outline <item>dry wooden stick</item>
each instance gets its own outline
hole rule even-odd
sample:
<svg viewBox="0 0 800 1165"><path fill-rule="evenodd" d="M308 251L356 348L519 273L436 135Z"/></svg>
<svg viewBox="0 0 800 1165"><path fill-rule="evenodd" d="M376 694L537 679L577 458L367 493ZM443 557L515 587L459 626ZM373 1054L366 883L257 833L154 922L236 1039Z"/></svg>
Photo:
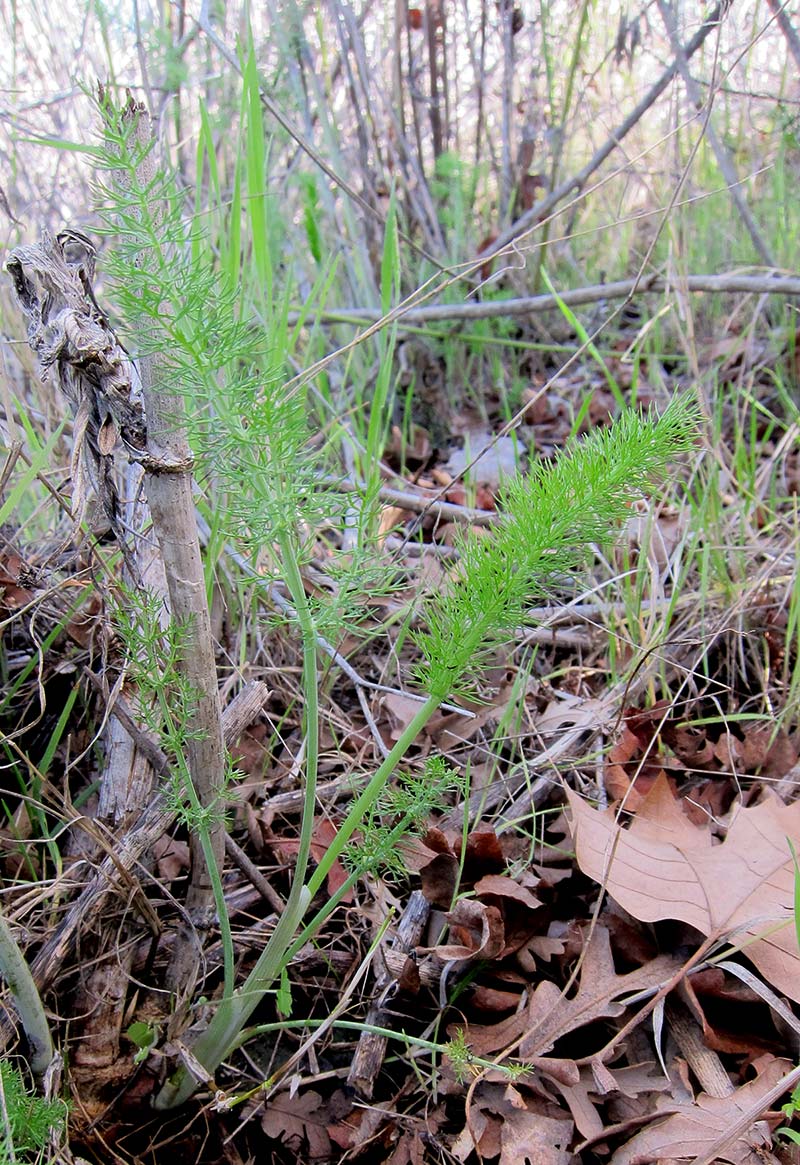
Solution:
<svg viewBox="0 0 800 1165"><path fill-rule="evenodd" d="M226 853L234 864L244 875L267 902L273 911L280 914L285 906L285 902L245 852L231 836L226 833L225 838Z"/></svg>
<svg viewBox="0 0 800 1165"><path fill-rule="evenodd" d="M218 801L225 777L226 763L215 656L193 493L193 460L187 436L185 398L173 384L174 372L157 353L139 360L146 428L146 453L140 458L144 471L145 491L163 561L169 594L171 621L183 634L181 671L192 692L193 718L185 745L186 763L201 808L209 809ZM221 872L224 861L224 822L210 814L207 825L208 859L200 831L190 830L190 878L186 901L187 923L182 941L176 943L167 976L168 985L188 995L197 969L197 933L208 929L215 913L209 862ZM121 128L141 158L136 167L136 181L141 191L152 189L156 175L151 123L145 106L129 97L119 116ZM120 169L115 179L122 195L130 184L130 177ZM152 220L158 224L164 209L156 202L149 209ZM110 121L118 117L110 105L103 106ZM147 328L144 317L138 326Z"/></svg>
<svg viewBox="0 0 800 1165"><path fill-rule="evenodd" d="M428 514L443 521L453 521L469 525L488 526L496 524L499 518L495 511L482 510L433 499L422 494L418 494L385 486L379 488L378 497L386 503L411 512ZM364 487L357 481L352 478L326 478L325 483L328 487L344 492L362 491Z"/></svg>
<svg viewBox="0 0 800 1165"><path fill-rule="evenodd" d="M348 1083L361 1096L368 1099L372 1097L373 1091L385 1054L388 1041L386 1037L366 1030L361 1033L348 1076ZM419 890L412 892L396 930L391 949L396 954L408 955L420 944L430 911L430 904ZM386 1003L387 994L396 980L396 976L385 966L376 979L373 991L374 1002L370 1007L365 1020L366 1026L385 1027L391 1022Z"/></svg>
<svg viewBox="0 0 800 1165"><path fill-rule="evenodd" d="M687 1063L707 1095L717 1098L722 1098L732 1095L735 1091L735 1087L727 1073L717 1052L707 1046L702 1037L700 1027L685 1005L673 995L665 1001L665 1013L670 1032Z"/></svg>
<svg viewBox="0 0 800 1165"><path fill-rule="evenodd" d="M46 233L39 244L15 250L8 262L21 307L28 318L28 339L37 356L42 376L54 375L73 410L73 531L89 504L87 485L92 487L123 554L123 574L129 587L146 586L163 597L166 588L160 561L143 539L128 547L125 531L139 531L144 524L146 507L137 502L142 471L136 463L126 464L124 490L120 498L113 469L116 438L136 453L145 451L144 419L134 387L134 371L130 359L113 334L92 290L95 250L90 240L81 233L67 228L54 239ZM92 1087L99 1087L106 1072L116 1072L125 996L133 949L121 936L116 919L113 929L93 935L92 958L82 959L75 999L75 1014L80 1017L72 1063L76 1071L86 1073ZM124 836L151 797L154 770L116 719L103 731L105 756L96 820L112 836ZM112 964L102 956L112 941L119 952ZM96 832L97 850L103 851L99 824Z"/></svg>
<svg viewBox="0 0 800 1165"><path fill-rule="evenodd" d="M434 304L397 311L393 317L401 319L405 326L421 326L440 321L465 321L533 315L558 309L560 303L572 307L612 300L626 299L635 294L669 292L674 286L691 293L772 294L800 297L800 277L779 275L746 275L733 273L720 275L690 275L677 279L655 274L636 279L623 280L562 291L558 296L547 294L490 302L473 302L457 304ZM320 323L375 323L383 317L377 309L343 309L302 316L306 321ZM296 323L300 313L289 313L289 323Z"/></svg>
<svg viewBox="0 0 800 1165"><path fill-rule="evenodd" d="M114 335L93 296L94 247L80 232L64 231L55 241L46 235L38 246L17 248L8 264L21 305L29 318L29 340L45 376L52 366L75 413L75 442L73 455L74 509L77 521L84 512L89 484L93 487L121 548L131 577L138 581L143 575L128 549L118 515L118 500L112 469L114 447L119 438L131 457L143 466L148 498L168 577L172 617L186 628L185 674L196 695L197 725L202 729L187 742L188 763L202 805L213 803L225 769L216 672L191 488L191 461L185 436L174 424L184 405L181 397L154 383L160 374L153 361L143 362L144 409L134 388L135 376L129 357ZM197 840L193 839L193 879L187 904L196 925L211 914L205 861ZM143 148L150 143L150 127L144 109L130 101L122 117ZM136 809L127 793L117 805L111 788L103 789L113 817L127 818ZM183 985L195 964L193 937L183 945L193 951L185 958L188 968L178 969L172 978ZM224 842L221 824L211 838L216 862L221 865ZM151 179L152 156L148 153L139 179L144 189ZM149 777L143 772L137 779L139 788L146 787Z"/></svg>

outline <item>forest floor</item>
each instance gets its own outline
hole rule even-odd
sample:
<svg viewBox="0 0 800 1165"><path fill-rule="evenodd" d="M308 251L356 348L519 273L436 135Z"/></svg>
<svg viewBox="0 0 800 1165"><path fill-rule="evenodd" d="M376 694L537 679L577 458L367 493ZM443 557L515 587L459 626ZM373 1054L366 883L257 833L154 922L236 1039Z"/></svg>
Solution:
<svg viewBox="0 0 800 1165"><path fill-rule="evenodd" d="M10 230L2 291L4 462L0 477L0 811L0 966L8 985L0 1018L0 1162L245 1165L255 1162L526 1165L797 1162L792 1121L800 1106L800 525L800 361L797 260L800 137L791 84L792 28L763 17L781 75L735 88L745 35L728 43L728 136L708 145L711 98L696 141L683 138L699 107L688 78L689 122L672 110L668 143L631 153L609 177L593 135L598 76L614 94L622 63L659 111L650 71L675 79L682 57L668 35L671 6L660 3L665 33L632 19L605 48L578 23L569 84L542 68L586 139L571 159L558 135L539 135L554 157L538 173L522 139L504 222L493 221L505 174L495 150L482 211L476 193L484 170L441 148L433 115L417 170L399 165L387 184L354 165L362 198L341 177L368 129L387 79L357 101L371 26L350 24L338 68L318 49L332 93L346 93L356 128L334 148L308 109L301 121L336 158L331 190L299 131L268 139L261 116L276 106L251 57L237 57L213 21L189 38L169 24L170 53L207 80L207 103L190 117L184 80L164 82L171 241L186 267L132 262L130 287L118 276L131 221L114 233L86 208L57 242L86 322L108 341L115 375L175 347L206 396L184 389L196 459L193 492L224 741L234 770L218 799L220 900L204 914L192 906L212 816L169 793L191 744L197 690L181 686L188 664L142 578L160 558L142 499L156 472L108 406L77 389L54 281L30 314L34 234L10 212L36 203L25 166L0 191ZM420 635L436 597L464 589L463 549L501 529L508 484L551 465L628 412L656 416L682 395L697 401L696 436L651 491L638 491L604 538L583 546L581 564L535 592L510 633L482 657L475 684L451 691L409 744L388 785L395 800L374 800L344 852L329 860L352 807L420 712ZM294 873L305 851L326 876L302 908L319 923L291 944L221 1061L208 1070L192 1049L253 971L297 897ZM291 402L302 401L304 432L296 498L320 503L287 534L256 481L294 424ZM444 84L442 36L411 40L431 16L406 5L401 44L407 83ZM52 229L114 166L93 153L91 180L57 161L43 218ZM497 60L519 69L523 6L482 6L504 37ZM279 81L291 89L294 38L278 44L283 12L272 31ZM285 553L291 542L315 626L303 627ZM728 166L749 174L760 223L749 222ZM196 1080L187 1104L161 1106L176 1069ZM256 450L260 404L275 382L267 450ZM617 105L599 125L610 154L622 141ZM136 329L149 278L159 291L148 327ZM355 578L354 603L338 625L327 616ZM729 10L723 3L693 33L711 38ZM733 111L759 131L731 146ZM232 475L241 451L253 439L251 479ZM7 114L19 138L39 104ZM474 31L449 26L461 62ZM152 69L172 60L154 33ZM494 98L487 65L475 92ZM99 359L79 371L97 389ZM42 1096L64 1105L50 1123ZM242 367L259 366L255 396ZM47 1038L36 1044L37 999ZM242 93L225 88L240 68ZM224 383L235 406L223 416Z"/></svg>

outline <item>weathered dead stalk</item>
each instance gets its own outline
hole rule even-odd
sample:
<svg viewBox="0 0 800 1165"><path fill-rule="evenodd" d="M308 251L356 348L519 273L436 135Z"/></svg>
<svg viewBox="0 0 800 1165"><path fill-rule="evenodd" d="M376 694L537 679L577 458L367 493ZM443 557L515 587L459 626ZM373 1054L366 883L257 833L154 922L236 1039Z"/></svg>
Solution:
<svg viewBox="0 0 800 1165"><path fill-rule="evenodd" d="M204 851L200 830L190 832L191 872L181 941L176 942L167 981L173 989L190 995L198 964L197 938L213 923L213 892L208 866L211 860L222 870L224 859L224 824L220 813L214 813L222 790L226 764L215 658L193 494L193 459L187 436L185 402L179 386L172 383L173 373L157 354L149 354L139 361L146 429L146 455L142 458L145 490L165 570L173 625L180 630L182 646L182 671L194 694L194 721L186 735L186 762L200 805L208 812L207 825L210 853ZM122 129L130 135L130 145L141 153L136 176L139 191L151 189L156 172L150 117L144 105L130 98L121 113ZM161 218L160 207L150 207L153 223Z"/></svg>

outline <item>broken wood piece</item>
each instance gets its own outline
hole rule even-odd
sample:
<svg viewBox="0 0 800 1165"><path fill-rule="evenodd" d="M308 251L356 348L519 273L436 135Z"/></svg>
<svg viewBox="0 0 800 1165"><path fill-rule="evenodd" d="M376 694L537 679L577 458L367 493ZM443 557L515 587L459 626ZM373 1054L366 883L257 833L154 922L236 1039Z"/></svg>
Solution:
<svg viewBox="0 0 800 1165"><path fill-rule="evenodd" d="M348 1083L358 1094L367 1099L371 1098L374 1086L386 1053L387 1037L368 1031L362 1031L348 1076ZM391 949L394 955L403 955L403 960L419 944L430 913L430 905L420 890L411 893L405 910L398 924ZM387 967L376 979L373 996L375 1000L368 1011L365 1021L365 1026L387 1027L390 1023L386 1006L387 997L397 980Z"/></svg>

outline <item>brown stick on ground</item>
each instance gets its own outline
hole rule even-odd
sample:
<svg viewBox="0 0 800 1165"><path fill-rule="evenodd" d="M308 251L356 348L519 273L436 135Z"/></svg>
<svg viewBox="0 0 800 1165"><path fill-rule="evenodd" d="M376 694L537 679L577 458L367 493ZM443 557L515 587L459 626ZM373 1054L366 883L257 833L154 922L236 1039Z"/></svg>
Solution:
<svg viewBox="0 0 800 1165"><path fill-rule="evenodd" d="M388 1041L386 1037L367 1031L361 1033L348 1077L348 1083L363 1097L369 1099L385 1056ZM413 891L398 925L392 947L393 952L410 953L420 944L430 911L430 906L421 891ZM395 976L386 968L376 979L374 990L375 1001L368 1011L365 1024L386 1027L390 1023L388 1010L385 1005L387 993L396 981Z"/></svg>
<svg viewBox="0 0 800 1165"><path fill-rule="evenodd" d="M665 1009L670 1031L687 1063L708 1096L721 1099L734 1094L736 1090L727 1073L718 1054L706 1045L699 1025L685 1006L673 994L666 1002ZM742 1135L750 1146L753 1157L764 1165L778 1165L778 1158L767 1149L771 1138L766 1122L758 1121Z"/></svg>

